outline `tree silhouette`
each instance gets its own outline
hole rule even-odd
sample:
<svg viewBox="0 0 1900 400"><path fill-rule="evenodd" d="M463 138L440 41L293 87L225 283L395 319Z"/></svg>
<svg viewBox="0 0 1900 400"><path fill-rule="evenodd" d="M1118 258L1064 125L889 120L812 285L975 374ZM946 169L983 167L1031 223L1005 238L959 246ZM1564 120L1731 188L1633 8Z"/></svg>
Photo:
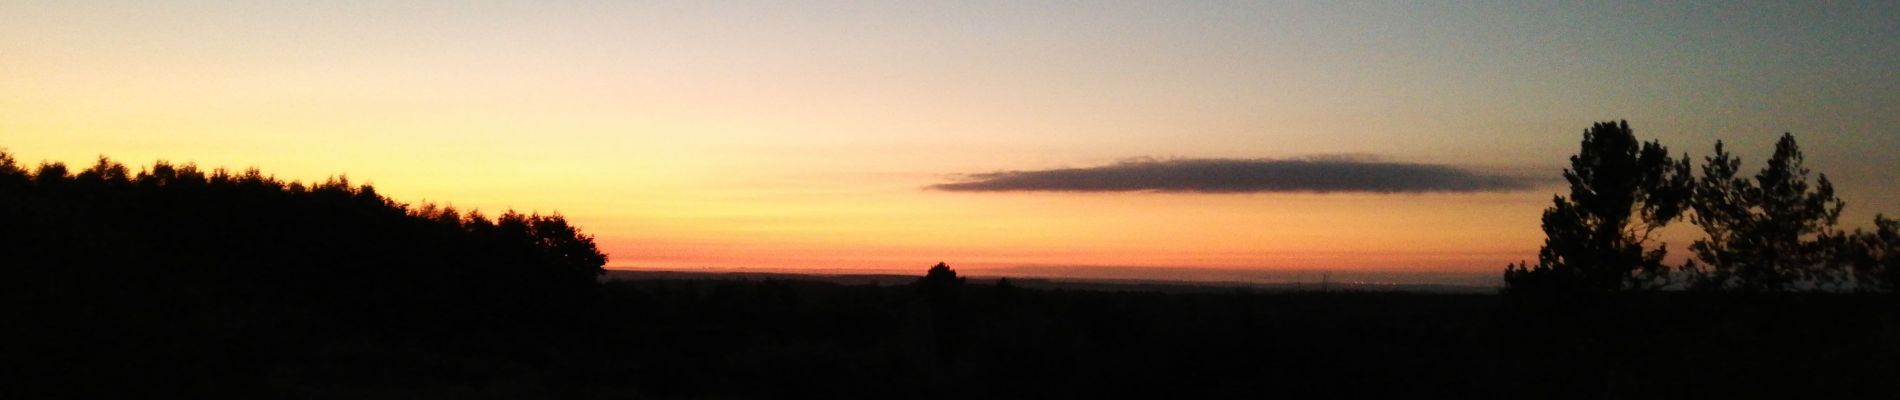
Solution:
<svg viewBox="0 0 1900 400"><path fill-rule="evenodd" d="M9 194L16 195L21 194L30 182L28 173L19 166L13 156L6 152L4 148L0 148L0 194Z"/></svg>
<svg viewBox="0 0 1900 400"><path fill-rule="evenodd" d="M947 299L955 296L958 290L965 282L965 278L958 277L955 271L945 263L940 262L928 270L925 276L919 279L915 284L920 292L930 299Z"/></svg>
<svg viewBox="0 0 1900 400"><path fill-rule="evenodd" d="M1858 289L1870 291L1900 291L1900 220L1890 219L1880 214L1875 220L1875 230L1871 232L1859 232L1851 237L1849 244L1853 278Z"/></svg>
<svg viewBox="0 0 1900 400"><path fill-rule="evenodd" d="M65 354L43 361L34 379L88 379L97 382L146 382L153 385L213 385L223 379L245 380L259 363L282 366L327 357L324 344L410 350L420 343L527 339L530 327L545 326L582 304L575 300L595 290L606 259L590 238L559 215L506 213L499 225L476 213L462 214L449 207L404 205L340 177L311 185L282 181L254 169L237 173L159 162L138 173L105 158L74 174L61 163L45 163L28 173L10 155L0 150L0 274L19 284L0 293L5 304L29 304L27 319L38 326L22 341ZM166 368L102 367L121 360L167 360ZM91 370L120 374L91 376Z"/></svg>
<svg viewBox="0 0 1900 400"><path fill-rule="evenodd" d="M1543 212L1542 225L1547 237L1536 264L1511 264L1503 274L1509 292L1598 292L1657 287L1666 282L1667 269L1662 263L1667 244L1650 248L1650 234L1679 217L1692 190L1687 161L1673 160L1660 142L1639 143L1626 121L1597 123L1585 132L1578 154L1570 158L1570 165L1563 174L1570 187L1570 196L1554 196L1552 207Z"/></svg>
<svg viewBox="0 0 1900 400"><path fill-rule="evenodd" d="M1741 161L1726 150L1721 142L1716 143L1714 155L1707 158L1702 177L1695 183L1694 220L1709 236L1690 245L1695 257L1685 268L1691 273L1691 287L1706 289L1731 288L1747 292L1784 291L1804 287L1817 289L1824 285L1847 280L1831 253L1839 248L1845 236L1833 228L1845 204L1835 196L1833 186L1823 173L1812 187L1808 181L1809 170L1803 166L1803 156L1792 134L1784 134L1767 164L1752 180L1737 176Z"/></svg>

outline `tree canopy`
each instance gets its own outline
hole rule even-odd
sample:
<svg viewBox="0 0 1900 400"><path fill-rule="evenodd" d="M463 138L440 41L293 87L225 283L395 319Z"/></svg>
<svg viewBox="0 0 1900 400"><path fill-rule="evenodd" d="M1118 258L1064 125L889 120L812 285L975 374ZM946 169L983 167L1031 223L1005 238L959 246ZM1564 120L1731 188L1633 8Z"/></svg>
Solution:
<svg viewBox="0 0 1900 400"><path fill-rule="evenodd" d="M1637 143L1626 122L1604 122L1585 132L1581 149L1564 172L1571 194L1557 197L1543 215L1544 242L1536 264L1511 264L1504 273L1506 291L1537 293L1606 292L1670 287L1750 292L1884 290L1895 289L1896 223L1882 216L1875 220L1875 231L1849 233L1835 228L1845 203L1836 197L1834 186L1823 173L1810 182L1802 153L1792 133L1781 136L1764 168L1751 177L1741 176L1741 160L1718 141L1697 176L1690 173L1687 157L1672 159L1660 142ZM1652 232L1686 215L1705 235L1690 246L1693 257L1681 265L1666 264L1667 245L1649 243Z"/></svg>
<svg viewBox="0 0 1900 400"><path fill-rule="evenodd" d="M1804 158L1792 134L1783 134L1766 166L1750 180L1737 176L1741 161L1717 142L1714 155L1708 158L1695 190L1694 221L1709 236L1692 244L1695 257L1685 268L1696 273L1691 285L1700 288L1732 288L1745 291L1783 291L1802 286L1811 287L1829 282L1839 282L1841 277L1834 274L1827 237L1839 235L1833 228L1844 206L1824 173L1811 186L1808 180L1809 170L1802 165Z"/></svg>
<svg viewBox="0 0 1900 400"><path fill-rule="evenodd" d="M253 169L240 172L158 162L138 172L104 158L76 173L59 163L45 163L30 171L18 166L11 156L0 151L0 265L26 287L15 294L37 301L71 302L109 308L141 303L210 302L217 308L243 307L247 304L277 304L337 312L351 320L423 321L459 315L443 311L483 307L504 312L526 312L590 290L606 261L592 240L561 216L507 212L492 220L480 213L429 204L411 206L383 197L370 185L355 185L342 176L311 185L280 180Z"/></svg>
<svg viewBox="0 0 1900 400"><path fill-rule="evenodd" d="M1563 175L1569 185L1570 195L1553 197L1553 206L1543 213L1543 229L1547 237L1536 264L1512 264L1503 275L1511 290L1557 292L1594 292L1658 286L1668 272L1662 261L1667 251L1665 246L1651 247L1650 233L1679 218L1691 191L1688 164L1670 157L1667 149L1658 142L1639 143L1626 121L1598 123L1584 133L1579 153L1572 157Z"/></svg>

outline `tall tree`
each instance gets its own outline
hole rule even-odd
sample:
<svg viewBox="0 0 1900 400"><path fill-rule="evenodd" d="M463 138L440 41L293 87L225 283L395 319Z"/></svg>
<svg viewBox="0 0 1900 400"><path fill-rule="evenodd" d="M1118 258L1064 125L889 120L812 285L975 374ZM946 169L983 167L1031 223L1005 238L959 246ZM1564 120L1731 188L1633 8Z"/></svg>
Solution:
<svg viewBox="0 0 1900 400"><path fill-rule="evenodd" d="M1697 241L1690 246L1696 257L1684 268L1692 273L1691 287L1706 289L1732 289L1744 291L1783 291L1804 288L1815 289L1825 285L1844 281L1843 270L1832 254L1843 235L1834 228L1845 203L1835 197L1830 180L1822 173L1812 186L1808 180L1809 170L1803 166L1803 156L1792 134L1783 134L1766 166L1751 179L1737 176L1741 162L1718 142L1713 156L1707 158L1702 177L1696 182L1693 221L1707 233L1708 238Z"/></svg>
<svg viewBox="0 0 1900 400"><path fill-rule="evenodd" d="M1563 174L1570 187L1569 196L1554 196L1553 205L1543 213L1542 226L1547 237L1535 264L1521 263L1508 266L1504 275L1508 290L1515 292L1599 292L1651 288L1665 284L1668 270L1661 261L1667 252L1665 243L1651 247L1651 233L1680 217L1691 192L1692 179L1686 159L1679 162L1658 142L1639 143L1626 121L1597 123L1584 133L1579 152L1570 158L1570 166Z"/></svg>

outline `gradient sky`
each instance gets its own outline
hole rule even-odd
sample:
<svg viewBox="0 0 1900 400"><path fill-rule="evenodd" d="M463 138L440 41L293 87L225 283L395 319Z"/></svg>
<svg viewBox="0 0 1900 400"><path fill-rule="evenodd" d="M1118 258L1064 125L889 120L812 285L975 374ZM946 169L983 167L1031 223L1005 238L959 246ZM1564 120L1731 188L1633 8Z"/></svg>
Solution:
<svg viewBox="0 0 1900 400"><path fill-rule="evenodd" d="M178 2L0 1L0 145L22 160L87 164L100 154L137 165L161 159L235 168L258 167L281 178L312 180L343 173L403 202L439 201L467 209L561 212L587 229L621 269L730 267L919 271L939 260L965 268L1100 266L1190 267L1270 271L1317 270L1460 274L1491 280L1506 262L1532 258L1541 238L1537 217L1560 187L1464 193L1189 193L963 192L925 189L980 173L1101 166L1131 159L1360 157L1555 177L1589 123L1615 118L1700 160L1717 139L1728 140L1753 171L1781 131L1796 133L1813 168L1832 177L1849 205L1845 225L1865 225L1875 212L1900 212L1900 2L1671 2L1661 5L1584 2L903 2Z"/></svg>

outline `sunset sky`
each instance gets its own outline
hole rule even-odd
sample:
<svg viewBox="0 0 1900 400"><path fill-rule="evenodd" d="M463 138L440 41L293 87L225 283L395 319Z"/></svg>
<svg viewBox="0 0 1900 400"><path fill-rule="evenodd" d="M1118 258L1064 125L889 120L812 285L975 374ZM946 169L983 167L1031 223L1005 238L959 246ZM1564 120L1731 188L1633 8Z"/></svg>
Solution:
<svg viewBox="0 0 1900 400"><path fill-rule="evenodd" d="M1848 204L1843 226L1865 226L1876 212L1900 213L1900 2L1670 2L1660 5L1505 2L782 2L180 2L0 1L0 145L24 162L90 163L101 154L136 166L159 160L240 169L254 166L281 178L311 181L344 174L402 202L444 202L465 209L560 212L595 236L615 268L721 268L919 272L939 260L977 272L1116 277L1114 267L1180 267L1179 279L1283 279L1295 271L1430 276L1424 282L1489 283L1507 262L1535 258L1539 213L1562 188L1558 174L1590 123L1627 118L1638 134L1701 160L1721 138L1755 171L1781 132L1794 132L1815 171L1829 175ZM1218 183L1176 179L1171 171L1230 171ZM1077 176L1114 187L1078 187ZM1693 237L1672 236L1678 251Z"/></svg>

